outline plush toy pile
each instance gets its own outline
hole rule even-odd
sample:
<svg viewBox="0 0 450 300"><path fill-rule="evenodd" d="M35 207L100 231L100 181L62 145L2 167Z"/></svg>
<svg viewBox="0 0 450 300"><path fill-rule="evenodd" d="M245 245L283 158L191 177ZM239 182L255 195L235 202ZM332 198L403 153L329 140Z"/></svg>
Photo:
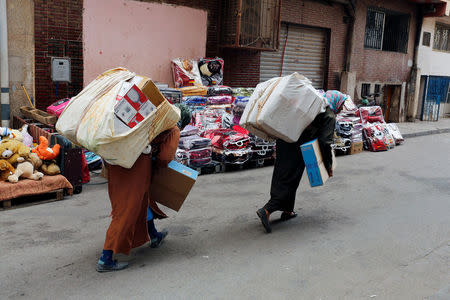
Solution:
<svg viewBox="0 0 450 300"><path fill-rule="evenodd" d="M0 143L0 181L8 181L12 183L16 183L22 178L34 180L40 180L44 175L55 175L61 173L56 161L59 155L60 145L57 144L50 149L48 141L43 135L39 139L40 144L33 148L33 139L27 130L27 124L20 130L14 130L1 128L0 133L3 137Z"/></svg>

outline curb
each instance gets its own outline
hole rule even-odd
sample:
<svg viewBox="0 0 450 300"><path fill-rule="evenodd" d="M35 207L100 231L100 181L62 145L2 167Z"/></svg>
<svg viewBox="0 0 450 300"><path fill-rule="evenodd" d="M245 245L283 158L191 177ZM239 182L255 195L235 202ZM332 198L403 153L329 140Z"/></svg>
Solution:
<svg viewBox="0 0 450 300"><path fill-rule="evenodd" d="M450 128L446 128L442 129L439 129L424 131L412 133L402 134L403 137L406 138L418 137L423 136L437 134L445 133L449 133L450 132Z"/></svg>

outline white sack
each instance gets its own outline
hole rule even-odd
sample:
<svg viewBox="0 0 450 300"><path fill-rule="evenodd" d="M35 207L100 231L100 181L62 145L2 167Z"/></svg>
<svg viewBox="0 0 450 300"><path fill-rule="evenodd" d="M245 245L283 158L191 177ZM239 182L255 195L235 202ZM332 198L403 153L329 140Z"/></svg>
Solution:
<svg viewBox="0 0 450 300"><path fill-rule="evenodd" d="M315 118L319 113L324 112L327 105L326 101L318 91L312 87L311 82L305 77L297 73L294 73L284 77L274 78L266 82L259 84L252 95L241 119L241 125L248 130L258 136L266 137L279 138L287 142L296 142L304 130Z"/></svg>

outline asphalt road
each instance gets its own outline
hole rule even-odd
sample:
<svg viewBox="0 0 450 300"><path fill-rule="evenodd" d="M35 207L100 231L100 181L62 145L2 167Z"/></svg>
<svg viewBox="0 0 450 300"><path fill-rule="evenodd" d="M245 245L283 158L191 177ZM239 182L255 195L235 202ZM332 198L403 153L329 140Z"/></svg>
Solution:
<svg viewBox="0 0 450 300"><path fill-rule="evenodd" d="M268 198L272 167L214 175L201 176L180 212L170 212L171 219L157 222L158 228L168 227L170 233L166 242L158 249L142 247L133 251L131 257L120 257L131 262L130 268L116 273L100 274L95 271L95 265L102 248L109 220L110 207L105 184L85 186L83 193L59 202L43 204L0 212L0 299L326 299L450 299L450 133L409 139L402 145L388 152L374 153L367 152L350 156L339 157L335 176L324 187L310 188L305 176L298 191L296 208L300 217L284 223L273 224L273 233L265 234L255 212Z"/></svg>

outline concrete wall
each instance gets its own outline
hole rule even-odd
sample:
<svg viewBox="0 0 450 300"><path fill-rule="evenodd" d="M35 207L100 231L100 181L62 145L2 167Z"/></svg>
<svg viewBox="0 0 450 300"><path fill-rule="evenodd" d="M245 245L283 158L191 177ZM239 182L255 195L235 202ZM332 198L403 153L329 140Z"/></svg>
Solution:
<svg viewBox="0 0 450 300"><path fill-rule="evenodd" d="M173 84L170 60L176 57L189 57L196 58L205 56L206 44L207 11L185 7L162 4L120 0L84 0L83 29L84 81L85 85L105 70L119 66L125 67L139 74L146 75L157 81Z"/></svg>
<svg viewBox="0 0 450 300"><path fill-rule="evenodd" d="M422 31L419 49L418 58L418 66L421 70L421 74L423 75L446 76L450 76L450 52L448 52L433 50L433 43L434 39L435 27L436 22L448 24L450 25L450 17L444 17L440 18L425 18L423 22ZM423 46L423 32L431 32L431 39L430 46Z"/></svg>
<svg viewBox="0 0 450 300"><path fill-rule="evenodd" d="M10 108L12 115L19 114L19 107L25 105L29 105L24 92L21 86L23 84L27 90L30 96L34 98L34 33L34 4L32 0L7 0L8 43L9 64L10 98Z"/></svg>

